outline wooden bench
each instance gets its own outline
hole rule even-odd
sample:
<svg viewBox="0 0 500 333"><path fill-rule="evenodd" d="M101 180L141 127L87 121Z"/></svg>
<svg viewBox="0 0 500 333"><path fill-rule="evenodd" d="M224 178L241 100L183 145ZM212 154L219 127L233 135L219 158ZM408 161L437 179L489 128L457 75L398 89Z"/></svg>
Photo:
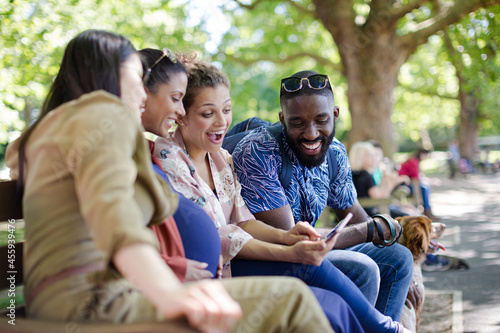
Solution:
<svg viewBox="0 0 500 333"><path fill-rule="evenodd" d="M377 212L380 214L390 214L390 211L389 206L393 201L393 199L389 198L376 198L378 199L370 198L358 198L358 200L360 204L363 208L377 208Z"/></svg>
<svg viewBox="0 0 500 333"><path fill-rule="evenodd" d="M7 226L7 246L0 246L0 291L4 291L1 295L6 295L9 301L7 308L0 309L0 332L7 333L11 332L24 333L40 332L45 333L65 332L94 333L119 333L174 332L198 332L189 327L185 321L179 321L164 323L107 324L85 324L72 322L64 323L26 319L24 304L16 304L15 293L21 292L13 286L20 287L23 283L23 242L16 242L14 232L16 225L14 221L22 219L22 205L16 202L16 181L0 181L0 223L3 227Z"/></svg>
<svg viewBox="0 0 500 333"><path fill-rule="evenodd" d="M360 204L364 208L370 208L374 207L378 208L378 212L382 214L390 214L389 204L395 204L404 207L408 205L418 208L421 215L423 212L423 201L419 180L412 180L411 185L413 188L413 192L406 186L400 186L395 189L389 198L380 198L376 199L368 198L357 198ZM320 226L328 228L335 226L336 218L332 209L327 206L320 216L318 220Z"/></svg>
<svg viewBox="0 0 500 333"><path fill-rule="evenodd" d="M420 184L419 180L412 180L411 185L413 189L411 193L409 188L405 186L400 186L396 188L393 192L390 197L386 198L379 198L375 199L371 198L358 198L359 202L363 208L370 208L374 207L378 208L378 212L382 214L390 214L389 204L394 204L398 206L404 207L408 205L411 205L417 208L422 214L423 210L423 202Z"/></svg>

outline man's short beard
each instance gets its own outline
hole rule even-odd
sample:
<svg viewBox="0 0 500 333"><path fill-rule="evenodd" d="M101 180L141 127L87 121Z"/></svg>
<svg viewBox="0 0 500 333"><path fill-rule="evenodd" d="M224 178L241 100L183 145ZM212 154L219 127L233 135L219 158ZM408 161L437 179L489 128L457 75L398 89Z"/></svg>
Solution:
<svg viewBox="0 0 500 333"><path fill-rule="evenodd" d="M301 144L301 142L309 142L303 139L296 142L288 136L288 132L285 124L284 131L286 140L289 146L294 153L298 160L300 164L308 168L316 167L320 165L324 162L329 148L332 142L335 135L335 124L333 130L329 137L320 136L314 141L322 141L321 148L319 153L315 155L306 155L299 149L298 144Z"/></svg>

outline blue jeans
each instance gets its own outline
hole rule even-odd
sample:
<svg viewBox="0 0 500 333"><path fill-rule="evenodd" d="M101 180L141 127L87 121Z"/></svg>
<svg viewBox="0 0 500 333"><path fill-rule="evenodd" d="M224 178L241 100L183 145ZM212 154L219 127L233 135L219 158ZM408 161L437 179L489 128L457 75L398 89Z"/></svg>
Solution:
<svg viewBox="0 0 500 333"><path fill-rule="evenodd" d="M398 324L388 316L383 315L371 305L353 282L338 269L325 259L320 266L300 264L285 262L279 262L233 259L231 262L232 276L292 276L300 279L310 286L322 288L337 294L346 302L355 314L361 325L366 332L398 332Z"/></svg>
<svg viewBox="0 0 500 333"><path fill-rule="evenodd" d="M400 317L405 302L412 276L413 260L411 253L407 248L399 244L395 244L389 247L381 248L376 247L371 243L365 243L343 250L333 250L329 252L325 258L352 280L366 297L371 304L375 304L375 308L385 315L389 316L394 320L398 321Z"/></svg>
<svg viewBox="0 0 500 333"><path fill-rule="evenodd" d="M350 307L340 296L327 290L315 287L309 287L322 307L334 331L340 333L344 332L355 333L364 333L364 330Z"/></svg>
<svg viewBox="0 0 500 333"><path fill-rule="evenodd" d="M420 186L423 204L424 209L431 209L430 202L430 198L431 186L430 184L422 183L421 181ZM412 186L407 186L410 188L411 192L412 193L413 193L413 189Z"/></svg>
<svg viewBox="0 0 500 333"><path fill-rule="evenodd" d="M423 203L424 209L429 209L431 208L430 203L430 199L431 185L429 184L422 183L420 184L421 190Z"/></svg>

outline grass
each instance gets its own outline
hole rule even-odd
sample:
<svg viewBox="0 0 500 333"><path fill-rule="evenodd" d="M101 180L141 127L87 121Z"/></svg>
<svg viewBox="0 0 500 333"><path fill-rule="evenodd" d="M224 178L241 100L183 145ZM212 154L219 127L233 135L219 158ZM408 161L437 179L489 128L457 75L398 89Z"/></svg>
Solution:
<svg viewBox="0 0 500 333"><path fill-rule="evenodd" d="M15 239L14 237L16 243L24 241L24 221L20 220L14 224L15 228L13 233L15 237ZM10 233L8 227L9 229L9 224L7 223L1 223L0 226L0 246L6 246L8 243L8 238Z"/></svg>
<svg viewBox="0 0 500 333"><path fill-rule="evenodd" d="M15 228L14 231L15 241L18 242L24 241L24 221L20 220L14 224ZM6 246L8 243L8 237L10 233L8 228L9 224L7 223L2 223L0 226L0 246ZM0 291L0 309L5 310L10 303L12 297L9 297L9 290ZM19 306L25 303L23 291L23 286L18 286L15 291L14 296L16 306Z"/></svg>
<svg viewBox="0 0 500 333"><path fill-rule="evenodd" d="M12 297L9 297L9 291L7 290L2 290L4 291L0 291L0 310L5 310L11 303L11 301ZM15 290L15 294L13 298L15 299L15 303L16 307L17 307L24 304L25 303L24 294L24 286L17 286Z"/></svg>

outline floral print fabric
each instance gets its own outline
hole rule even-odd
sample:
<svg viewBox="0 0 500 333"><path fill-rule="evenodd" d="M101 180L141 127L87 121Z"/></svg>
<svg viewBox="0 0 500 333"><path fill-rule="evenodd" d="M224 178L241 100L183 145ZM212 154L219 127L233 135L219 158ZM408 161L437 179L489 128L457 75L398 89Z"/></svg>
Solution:
<svg viewBox="0 0 500 333"><path fill-rule="evenodd" d="M252 236L236 225L247 221L254 218L243 201L240 184L237 180L232 163L231 155L223 149L215 153L208 153L210 170L215 186L215 191L203 180L196 170L195 165L191 159L185 147L180 131L176 130L166 138L158 138L155 143L154 156L158 158L163 169L167 174L174 189L178 191L201 207L212 219L218 229L222 245L222 253L226 267L230 261L252 237Z"/></svg>

